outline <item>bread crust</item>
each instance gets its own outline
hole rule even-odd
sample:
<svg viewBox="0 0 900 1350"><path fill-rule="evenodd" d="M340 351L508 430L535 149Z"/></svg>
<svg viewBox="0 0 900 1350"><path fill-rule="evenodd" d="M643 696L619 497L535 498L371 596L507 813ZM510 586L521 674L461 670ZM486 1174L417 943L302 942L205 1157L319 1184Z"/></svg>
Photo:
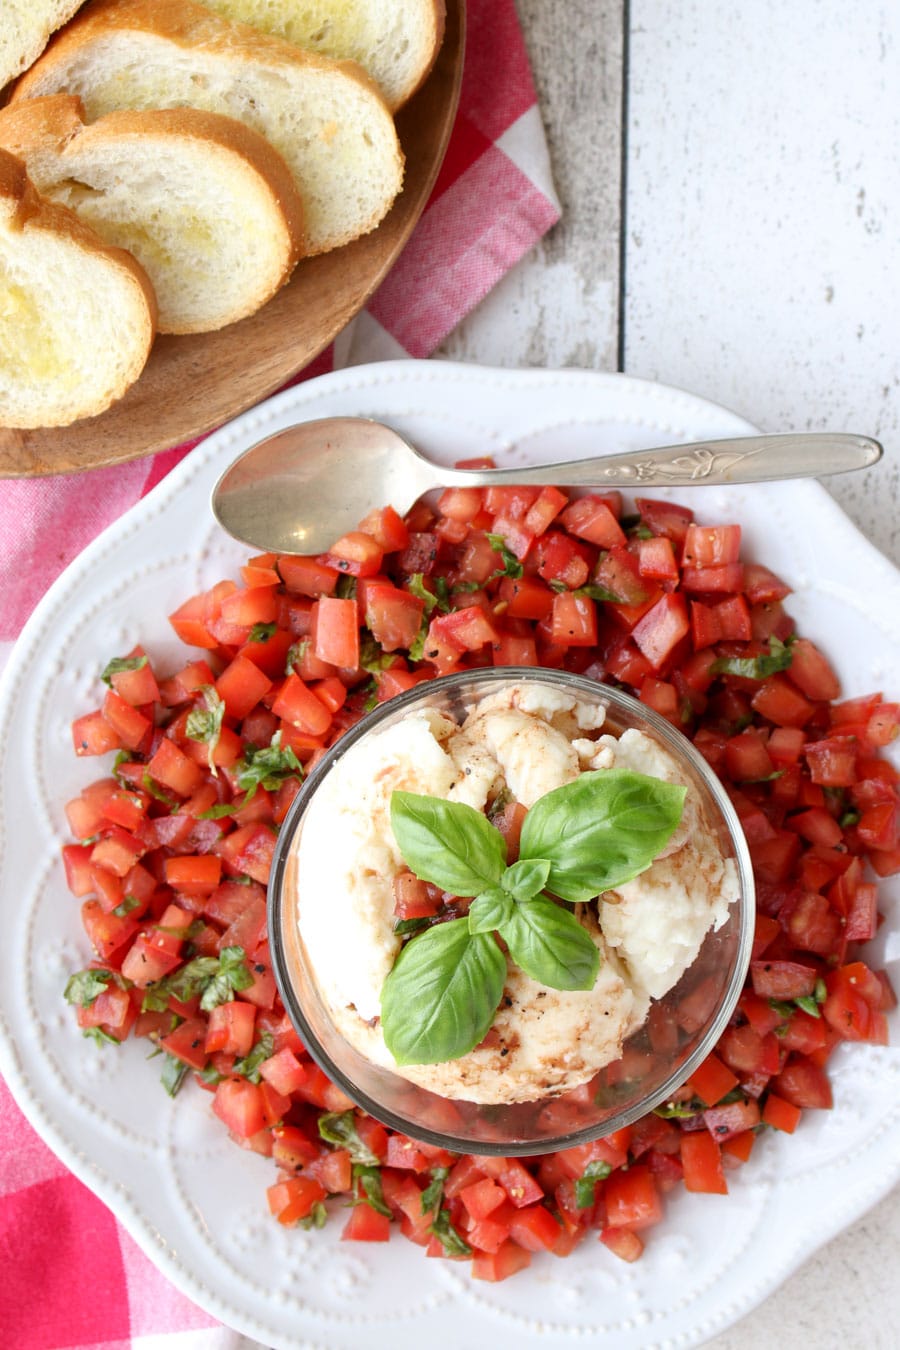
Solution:
<svg viewBox="0 0 900 1350"><path fill-rule="evenodd" d="M68 21L80 7L82 0L56 0L56 3L47 6L47 11L26 39L26 46L13 50L5 65L0 60L0 92L12 80L28 68L40 55L47 45L52 33ZM32 8L37 8L41 0L31 0Z"/></svg>
<svg viewBox="0 0 900 1350"><path fill-rule="evenodd" d="M202 53L204 61L225 60L230 75L244 66L254 79L257 71L284 71L286 79L297 78L298 72L312 72L333 89L336 75L358 86L370 123L371 138L385 150L377 165L385 190L374 200L368 218L358 215L352 223L317 232L304 181L304 167L299 161L302 142L298 142L298 164L292 164L300 194L307 200L308 254L322 252L354 240L379 225L402 184L404 159L388 105L372 79L354 60L333 61L246 26L226 20L190 0L93 0L52 41L36 65L19 80L13 90L10 104L65 88L65 74L80 57L113 34L133 34L139 41L147 38L171 43L186 53ZM291 152L284 142L285 156Z"/></svg>
<svg viewBox="0 0 900 1350"><path fill-rule="evenodd" d="M282 155L259 133L235 119L220 114L189 108L114 111L91 123L85 122L83 105L76 94L56 94L14 103L0 110L0 146L27 160L27 150L45 140L64 157L68 149L88 152L95 147L133 138L139 151L151 136L189 139L203 145L216 145L235 155L263 179L282 212L291 242L289 272L305 254L304 206L292 174Z"/></svg>
<svg viewBox="0 0 900 1350"><path fill-rule="evenodd" d="M133 256L124 250L107 244L70 209L44 199L33 186L21 161L0 148L0 230L10 237L14 248L15 235L27 232L43 232L65 240L79 251L101 259L121 275L127 287L138 292L139 305L144 311L140 333L117 385L92 403L86 402L73 411L71 406L47 408L39 423L17 412L0 409L0 424L17 427L69 425L73 421L101 413L125 393L141 374L149 354L156 331L157 307L154 289L145 271Z"/></svg>
<svg viewBox="0 0 900 1350"><path fill-rule="evenodd" d="M223 19L193 0L90 0L65 27L54 35L37 63L18 80L13 90L11 101L34 96L32 90L44 71L59 63L67 62L71 54L98 37L111 32L141 30L164 38L186 49L203 48L211 53L231 57L235 55L267 65L308 66L328 71L338 67L376 96L389 112L381 91L361 65L350 59L336 61L283 41L244 24Z"/></svg>

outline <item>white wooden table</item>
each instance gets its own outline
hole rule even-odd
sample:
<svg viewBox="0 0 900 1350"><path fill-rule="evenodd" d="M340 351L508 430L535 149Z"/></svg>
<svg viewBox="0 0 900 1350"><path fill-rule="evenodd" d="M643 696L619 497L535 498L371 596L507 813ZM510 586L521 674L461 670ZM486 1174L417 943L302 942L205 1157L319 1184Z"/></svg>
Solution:
<svg viewBox="0 0 900 1350"><path fill-rule="evenodd" d="M496 365L616 369L670 383L729 406L767 431L833 428L873 434L885 443L886 461L866 474L830 480L829 489L868 538L900 565L900 107L900 5L890 0L741 0L517 0L532 60L564 217L557 229L490 296L441 351L444 356ZM900 1189L807 1263L752 1315L708 1343L711 1350L757 1350L761 1345L860 1346L889 1350L900 1344Z"/></svg>

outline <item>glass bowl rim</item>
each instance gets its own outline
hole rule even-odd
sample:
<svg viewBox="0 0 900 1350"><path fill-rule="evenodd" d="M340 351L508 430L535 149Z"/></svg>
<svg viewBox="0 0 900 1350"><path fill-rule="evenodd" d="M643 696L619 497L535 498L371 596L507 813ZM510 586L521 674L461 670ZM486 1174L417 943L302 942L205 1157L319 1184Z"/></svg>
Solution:
<svg viewBox="0 0 900 1350"><path fill-rule="evenodd" d="M354 1104L389 1128L450 1152L502 1156L536 1156L591 1142L627 1126L662 1103L687 1080L714 1047L734 1011L749 968L755 921L755 883L748 845L736 811L722 783L690 740L666 719L625 691L582 675L551 668L527 666L480 667L424 680L365 714L330 747L301 784L278 833L267 892L267 923L273 974L285 1009L311 1059ZM609 705L646 724L674 757L686 759L705 786L720 813L732 845L739 878L739 929L736 954L727 989L702 1039L655 1091L600 1123L539 1140L475 1140L425 1127L372 1099L349 1079L320 1043L293 989L282 933L283 885L290 848L298 823L315 791L334 765L364 736L427 695L501 681L562 685L609 701Z"/></svg>

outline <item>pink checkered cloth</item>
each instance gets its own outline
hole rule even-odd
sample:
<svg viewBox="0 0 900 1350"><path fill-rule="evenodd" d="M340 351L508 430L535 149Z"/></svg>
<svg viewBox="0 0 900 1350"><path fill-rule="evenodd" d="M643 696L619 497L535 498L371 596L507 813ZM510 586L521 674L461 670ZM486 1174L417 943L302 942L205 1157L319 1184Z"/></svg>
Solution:
<svg viewBox="0 0 900 1350"><path fill-rule="evenodd" d="M469 0L466 61L459 113L444 167L425 213L400 259L350 334L346 334L299 379L362 360L428 355L559 217L545 143L514 0ZM68 1172L30 1128L0 1080L0 1344L4 1350L102 1350L232 1350L247 1344L181 1295L156 1270L101 1202ZM0 482L0 664L44 590L89 541L158 483L193 447L187 444L139 461L79 475Z"/></svg>

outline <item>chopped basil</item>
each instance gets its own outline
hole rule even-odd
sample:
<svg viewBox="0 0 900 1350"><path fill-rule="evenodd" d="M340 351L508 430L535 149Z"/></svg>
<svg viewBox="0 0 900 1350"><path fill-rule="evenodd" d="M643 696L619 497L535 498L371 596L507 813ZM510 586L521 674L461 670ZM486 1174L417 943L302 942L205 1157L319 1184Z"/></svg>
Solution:
<svg viewBox="0 0 900 1350"><path fill-rule="evenodd" d="M141 903L139 899L132 894L126 894L122 902L113 909L112 913L118 917L124 917L135 909L139 907Z"/></svg>
<svg viewBox="0 0 900 1350"><path fill-rule="evenodd" d="M503 565L501 569L493 574L490 580L503 575L516 579L521 578L524 570L522 564L513 552L509 549L503 536L499 534L488 533L487 537L493 550L500 554Z"/></svg>
<svg viewBox="0 0 900 1350"><path fill-rule="evenodd" d="M357 593L357 577L345 574L338 578L335 589L335 594L337 598L355 598Z"/></svg>
<svg viewBox="0 0 900 1350"><path fill-rule="evenodd" d="M112 676L119 673L141 669L149 663L146 655L127 658L113 658L106 666L102 673L101 680L108 685L112 687Z"/></svg>
<svg viewBox="0 0 900 1350"><path fill-rule="evenodd" d="M584 596L593 600L608 603L624 603L621 596L605 587L590 583L575 589L572 593L579 596Z"/></svg>
<svg viewBox="0 0 900 1350"><path fill-rule="evenodd" d="M244 949L238 945L223 948L218 957L197 957L147 988L142 1004L142 1010L161 1011L166 1009L170 996L183 1003L199 995L201 1010L208 1012L220 1004L230 1000L233 994L253 985L253 977L248 968Z"/></svg>
<svg viewBox="0 0 900 1350"><path fill-rule="evenodd" d="M430 926L431 920L425 917L398 920L394 922L393 933L400 935L406 935L420 931Z"/></svg>
<svg viewBox="0 0 900 1350"><path fill-rule="evenodd" d="M287 652L285 664L285 675L289 675L293 673L295 664L301 662L310 644L310 639L301 639L291 645Z"/></svg>
<svg viewBox="0 0 900 1350"><path fill-rule="evenodd" d="M246 1078L253 1083L260 1083L260 1066L272 1056L274 1047L273 1036L267 1030L255 1044L248 1055L236 1060L233 1066L233 1072Z"/></svg>
<svg viewBox="0 0 900 1350"><path fill-rule="evenodd" d="M262 643L266 642L274 635L277 630L277 624L273 622L266 623L260 622L253 625L248 636L248 642L255 643Z"/></svg>
<svg viewBox="0 0 900 1350"><path fill-rule="evenodd" d="M378 705L379 700L377 684L373 678L370 682L367 695L363 703L363 712L372 712Z"/></svg>
<svg viewBox="0 0 900 1350"><path fill-rule="evenodd" d="M83 1008L89 1008L99 995L106 991L107 986L113 978L113 972L101 969L86 969L72 975L65 986L64 995L67 1002Z"/></svg>
<svg viewBox="0 0 900 1350"><path fill-rule="evenodd" d="M320 1229L324 1227L327 1221L327 1211L323 1202L317 1201L312 1207L309 1214L304 1218L300 1220L299 1226L305 1229Z"/></svg>
<svg viewBox="0 0 900 1350"><path fill-rule="evenodd" d="M611 1174L612 1168L610 1164L601 1160L594 1160L587 1165L581 1177L575 1181L575 1199L576 1207L580 1209L588 1208L595 1203L597 1182L604 1179Z"/></svg>
<svg viewBox="0 0 900 1350"><path fill-rule="evenodd" d="M260 786L269 791L277 789L285 778L294 776L302 777L303 769L294 751L290 746L281 748L281 730L275 733L269 746L258 749L248 745L243 756L235 766L237 787L247 794L243 804L247 804Z"/></svg>
<svg viewBox="0 0 900 1350"><path fill-rule="evenodd" d="M712 663L709 670L715 674L729 674L761 682L772 674L789 669L792 662L792 638L786 643L773 635L769 641L768 653L753 658L737 657L722 657Z"/></svg>
<svg viewBox="0 0 900 1350"><path fill-rule="evenodd" d="M410 646L408 650L409 659L414 662L421 661L424 655L425 642L427 637L428 629L428 625L427 618L423 617L419 631Z"/></svg>
<svg viewBox="0 0 900 1350"><path fill-rule="evenodd" d="M857 824L861 817L860 812L855 809L849 809L840 816L839 823L842 829L848 828Z"/></svg>
<svg viewBox="0 0 900 1350"><path fill-rule="evenodd" d="M372 1209L386 1217L393 1218L392 1212L384 1201L381 1174L380 1168L376 1165L370 1165L355 1163L353 1167L353 1193L357 1203L367 1203Z"/></svg>
<svg viewBox="0 0 900 1350"><path fill-rule="evenodd" d="M215 1086L223 1080L224 1075L217 1070L212 1064L209 1064L201 1070L197 1071L199 1077L203 1083L209 1086Z"/></svg>
<svg viewBox="0 0 900 1350"><path fill-rule="evenodd" d="M444 1183L449 1173L448 1167L433 1167L431 1171L432 1180L421 1194L421 1211L423 1215L430 1213L434 1216L427 1232L438 1238L448 1256L472 1256L472 1250L456 1230L451 1221L449 1209L443 1206Z"/></svg>
<svg viewBox="0 0 900 1350"><path fill-rule="evenodd" d="M442 612L449 612L451 607L448 596L446 579L442 577L434 578L435 591L430 590L425 584L424 573L412 573L407 580L406 587L410 594L424 600L425 604L425 616L430 615L436 607Z"/></svg>
<svg viewBox="0 0 900 1350"><path fill-rule="evenodd" d="M203 685L200 690L201 700L188 716L185 725L186 735L193 740L207 745L207 758L209 767L214 776L218 773L213 759L220 739L226 708L224 701L212 685Z"/></svg>
<svg viewBox="0 0 900 1350"><path fill-rule="evenodd" d="M443 1186L449 1174L449 1168L445 1166L437 1166L431 1169L431 1175L432 1179L421 1195L421 1211L423 1215L439 1209L443 1198Z"/></svg>
<svg viewBox="0 0 900 1350"><path fill-rule="evenodd" d="M170 808L173 812L179 810L180 804L176 798L167 793L155 783L148 770L144 770L142 777L142 784L145 791L154 798Z"/></svg>
<svg viewBox="0 0 900 1350"><path fill-rule="evenodd" d="M169 1096L174 1097L179 1090L188 1072L188 1066L172 1055L166 1053L160 1080Z"/></svg>
<svg viewBox="0 0 900 1350"><path fill-rule="evenodd" d="M321 1115L318 1121L319 1135L324 1141L348 1150L354 1163L366 1166L376 1166L380 1161L360 1136L357 1129L355 1112L351 1109L344 1112L332 1112Z"/></svg>
<svg viewBox="0 0 900 1350"><path fill-rule="evenodd" d="M122 1044L118 1039L98 1026L92 1026L83 1029L83 1036L93 1040L100 1045L108 1043L116 1045Z"/></svg>
<svg viewBox="0 0 900 1350"><path fill-rule="evenodd" d="M453 1257L468 1257L473 1255L472 1249L461 1236L452 1224L449 1209L441 1208L437 1213L429 1227L428 1231L440 1241L447 1255Z"/></svg>
<svg viewBox="0 0 900 1350"><path fill-rule="evenodd" d="M390 667L396 660L395 653L385 653L380 645L368 630L363 630L360 640L360 648L359 663L360 667L374 674Z"/></svg>
<svg viewBox="0 0 900 1350"><path fill-rule="evenodd" d="M817 1018L821 1018L821 1013L819 1005L813 996L802 996L795 1000L797 1007L801 1009L810 1015Z"/></svg>
<svg viewBox="0 0 900 1350"><path fill-rule="evenodd" d="M687 1119L697 1114L700 1107L693 1103L680 1103L668 1102L654 1109L654 1114L663 1119Z"/></svg>

